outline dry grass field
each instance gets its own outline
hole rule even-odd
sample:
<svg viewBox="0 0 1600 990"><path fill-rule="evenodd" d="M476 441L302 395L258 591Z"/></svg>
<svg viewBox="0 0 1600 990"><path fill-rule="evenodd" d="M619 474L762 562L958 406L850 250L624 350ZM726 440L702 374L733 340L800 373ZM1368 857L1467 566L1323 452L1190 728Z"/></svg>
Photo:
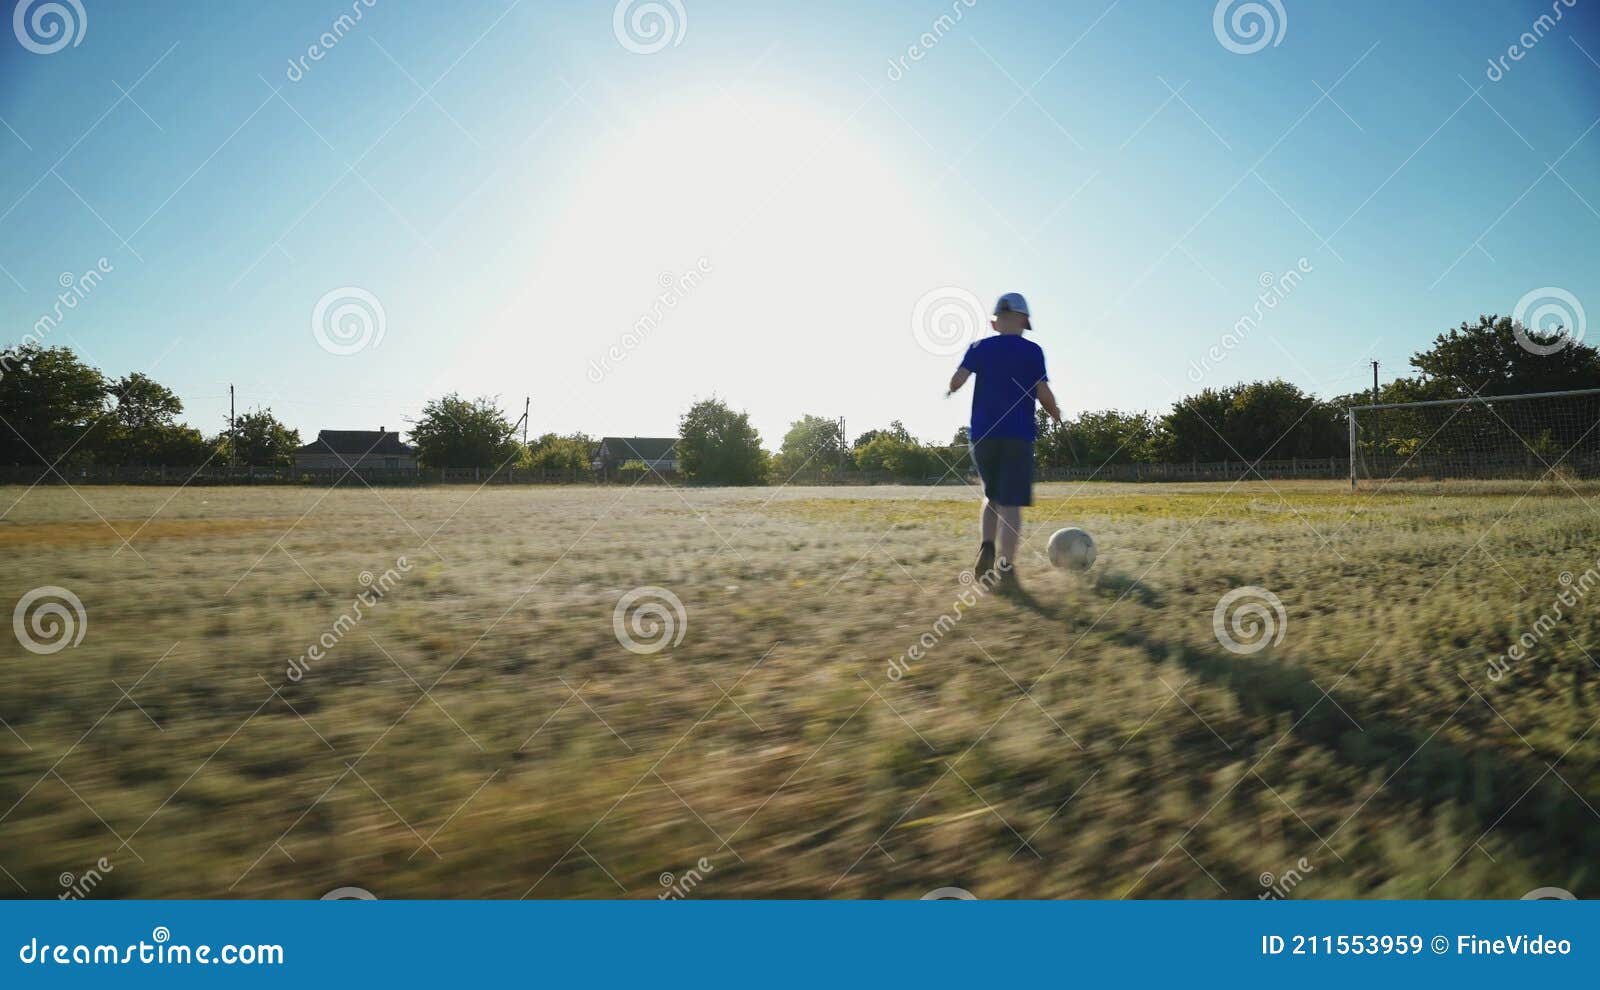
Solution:
<svg viewBox="0 0 1600 990"><path fill-rule="evenodd" d="M1411 485L1353 495L1331 482L1231 485L1047 485L1028 516L1020 595L987 594L960 579L975 549L976 494L968 487L842 489L489 488L0 489L0 597L9 611L35 587L60 586L83 603L65 641L23 625L0 640L0 887L10 896L68 896L93 871L92 897L313 897L354 885L384 897L913 897L951 885L984 897L1517 897L1537 886L1600 893L1599 595L1581 577L1600 557L1600 494L1563 485ZM1228 650L1212 624L1219 599L1245 585L1267 589L1283 604L1258 652ZM1071 523L1095 533L1101 556L1087 577L1051 570L1038 554L1049 532ZM642 585L668 590L683 612L629 614L621 628L658 652L626 650L613 619L620 599ZM1536 644L1498 671L1489 664L1526 633Z"/></svg>

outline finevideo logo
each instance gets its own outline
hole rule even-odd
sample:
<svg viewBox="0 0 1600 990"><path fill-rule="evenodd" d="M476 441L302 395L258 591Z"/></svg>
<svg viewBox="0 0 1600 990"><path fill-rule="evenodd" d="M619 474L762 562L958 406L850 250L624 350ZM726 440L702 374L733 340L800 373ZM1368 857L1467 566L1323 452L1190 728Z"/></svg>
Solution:
<svg viewBox="0 0 1600 990"><path fill-rule="evenodd" d="M281 945L224 945L216 949L209 945L170 945L171 931L164 926L157 926L151 933L151 942L141 941L125 946L110 944L41 944L36 937L20 946L18 957L22 963L30 965L252 965L275 966L284 964L284 951Z"/></svg>

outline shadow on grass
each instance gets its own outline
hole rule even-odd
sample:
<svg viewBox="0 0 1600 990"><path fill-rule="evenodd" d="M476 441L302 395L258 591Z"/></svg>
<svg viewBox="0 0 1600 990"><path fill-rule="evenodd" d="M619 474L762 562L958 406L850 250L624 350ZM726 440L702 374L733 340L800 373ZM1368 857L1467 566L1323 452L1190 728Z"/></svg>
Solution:
<svg viewBox="0 0 1600 990"><path fill-rule="evenodd" d="M1590 872L1586 865L1600 858L1600 795L1582 794L1567 783L1587 774L1558 773L1545 755L1521 755L1468 746L1442 738L1443 725L1418 726L1399 719L1357 696L1323 691L1308 670L1288 660L1197 649L1189 644L1159 638L1142 629L1100 628L1099 633L1114 642L1140 650L1152 664L1176 663L1202 682L1230 690L1245 714L1269 717L1288 714L1295 738L1322 748L1341 763L1380 774L1381 791L1429 806L1450 802L1472 816L1485 835L1495 831L1531 861L1548 868L1550 876L1564 878ZM1070 605L1047 604L1021 588L1010 599L1049 620L1072 626L1085 621ZM1097 586L1109 589L1140 587L1137 583L1101 580ZM1361 793L1352 818L1377 791ZM1482 698L1468 697L1467 704L1488 705Z"/></svg>
<svg viewBox="0 0 1600 990"><path fill-rule="evenodd" d="M1145 606L1157 608L1164 606L1166 600L1161 594L1138 579L1119 572L1109 572L1095 576L1094 588L1097 592L1106 589L1115 592L1117 598L1127 597Z"/></svg>
<svg viewBox="0 0 1600 990"><path fill-rule="evenodd" d="M1102 595L1109 591L1114 599L1127 598L1145 607L1158 608L1165 606L1166 600L1163 595L1140 580L1119 572L1097 574L1091 582L1074 574L1074 579L1082 581L1085 586ZM1049 605L1029 591L1026 585L1020 585L1002 592L1006 597L1049 620L1070 623L1076 623L1081 617L1060 606Z"/></svg>

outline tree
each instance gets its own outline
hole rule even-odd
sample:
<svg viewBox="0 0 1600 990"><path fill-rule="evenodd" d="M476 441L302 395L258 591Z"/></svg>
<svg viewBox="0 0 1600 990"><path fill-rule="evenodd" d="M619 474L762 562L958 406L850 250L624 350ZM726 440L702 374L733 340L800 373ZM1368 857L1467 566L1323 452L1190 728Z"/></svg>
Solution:
<svg viewBox="0 0 1600 990"><path fill-rule="evenodd" d="M537 438L529 447L527 466L538 469L557 471L588 471L592 469L592 460L595 444L591 438L581 433L565 436L548 433Z"/></svg>
<svg viewBox="0 0 1600 990"><path fill-rule="evenodd" d="M678 452L680 465L687 478L700 483L742 485L766 483L768 471L768 456L762 448L759 435L750 423L748 413L735 413L723 402L713 398L694 403L680 421Z"/></svg>
<svg viewBox="0 0 1600 990"><path fill-rule="evenodd" d="M872 438L856 450L856 460L861 470L886 471L899 478L918 480L943 474L948 470L933 449L925 446L913 437L899 421L895 421L886 429L872 432Z"/></svg>
<svg viewBox="0 0 1600 990"><path fill-rule="evenodd" d="M1332 404L1319 401L1288 382L1277 380L1236 385L1219 390L1208 388L1181 401L1161 419L1158 456L1168 461L1224 461L1336 456L1346 451L1342 411Z"/></svg>
<svg viewBox="0 0 1600 990"><path fill-rule="evenodd" d="M1148 413L1126 413L1115 410L1085 412L1058 425L1051 423L1041 409L1038 415L1038 439L1036 443L1036 460L1041 467L1085 466L1095 468L1105 464L1123 464L1155 461L1162 437L1162 423Z"/></svg>
<svg viewBox="0 0 1600 990"><path fill-rule="evenodd" d="M1412 356L1411 363L1420 374L1395 379L1381 388L1379 399L1384 404L1563 391L1593 387L1600 382L1600 351L1573 340L1545 355L1523 344L1551 345L1562 335L1532 332L1505 317L1480 315L1476 324L1465 323L1436 337L1431 347ZM1362 447L1374 454L1411 457L1425 449L1435 457L1466 456L1507 443L1518 449L1510 430L1551 462L1586 435L1590 425L1565 399L1521 400L1514 415L1479 402L1442 409L1405 407L1364 412L1359 417ZM1374 400L1367 391L1335 399L1340 407L1367 405Z"/></svg>
<svg viewBox="0 0 1600 990"><path fill-rule="evenodd" d="M785 479L806 468L815 471L835 469L840 464L843 439L838 420L811 415L806 415L793 423L785 436L773 465L779 476Z"/></svg>
<svg viewBox="0 0 1600 990"><path fill-rule="evenodd" d="M964 425L957 429L949 445L941 449L933 449L940 463L940 473L948 471L962 475L971 473L974 469L971 459L971 449L970 426Z"/></svg>
<svg viewBox="0 0 1600 990"><path fill-rule="evenodd" d="M198 430L178 423L175 418L182 412L182 402L175 393L142 373L134 372L115 382L110 389L115 405L94 430L93 442L97 459L104 463L126 465L197 465L205 462L216 453L216 448L206 443Z"/></svg>
<svg viewBox="0 0 1600 990"><path fill-rule="evenodd" d="M298 431L288 428L272 414L269 407L236 416L232 437L233 455L237 464L249 466L292 467L294 451L301 443ZM219 457L226 458L229 453L229 434L225 431L218 437Z"/></svg>
<svg viewBox="0 0 1600 990"><path fill-rule="evenodd" d="M887 434L902 442L913 442L912 437L901 421L895 420L885 430L870 429L858 435L853 442L853 449L859 450L865 447L878 437Z"/></svg>
<svg viewBox="0 0 1600 990"><path fill-rule="evenodd" d="M1476 325L1465 323L1436 337L1431 348L1414 354L1410 363L1428 379L1444 384L1453 397L1504 395L1588 388L1600 383L1600 349L1574 341L1549 354L1534 353L1517 340L1518 329L1534 344L1548 344L1556 338L1556 334L1540 334L1515 325L1509 317L1480 316Z"/></svg>
<svg viewBox="0 0 1600 990"><path fill-rule="evenodd" d="M491 397L467 400L457 392L428 402L410 433L412 442L417 446L421 465L430 468L480 468L499 469L517 458L522 448L511 436L512 427Z"/></svg>
<svg viewBox="0 0 1600 990"><path fill-rule="evenodd" d="M46 348L30 343L0 353L0 418L8 428L0 428L0 463L49 465L66 456L68 464L91 459L92 447L80 442L105 411L107 398L106 383L99 371L82 363L68 347Z"/></svg>

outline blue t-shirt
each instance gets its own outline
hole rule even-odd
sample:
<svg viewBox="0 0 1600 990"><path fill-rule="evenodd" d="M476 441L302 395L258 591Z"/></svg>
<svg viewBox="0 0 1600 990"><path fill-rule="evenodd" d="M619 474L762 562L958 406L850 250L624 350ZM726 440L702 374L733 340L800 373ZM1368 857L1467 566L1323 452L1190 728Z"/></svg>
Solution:
<svg viewBox="0 0 1600 990"><path fill-rule="evenodd" d="M1047 378L1043 351L1038 345L1020 335L997 334L980 340L969 347L960 365L976 375L970 425L971 436L975 441L990 435L1035 440L1035 417L1036 386Z"/></svg>

